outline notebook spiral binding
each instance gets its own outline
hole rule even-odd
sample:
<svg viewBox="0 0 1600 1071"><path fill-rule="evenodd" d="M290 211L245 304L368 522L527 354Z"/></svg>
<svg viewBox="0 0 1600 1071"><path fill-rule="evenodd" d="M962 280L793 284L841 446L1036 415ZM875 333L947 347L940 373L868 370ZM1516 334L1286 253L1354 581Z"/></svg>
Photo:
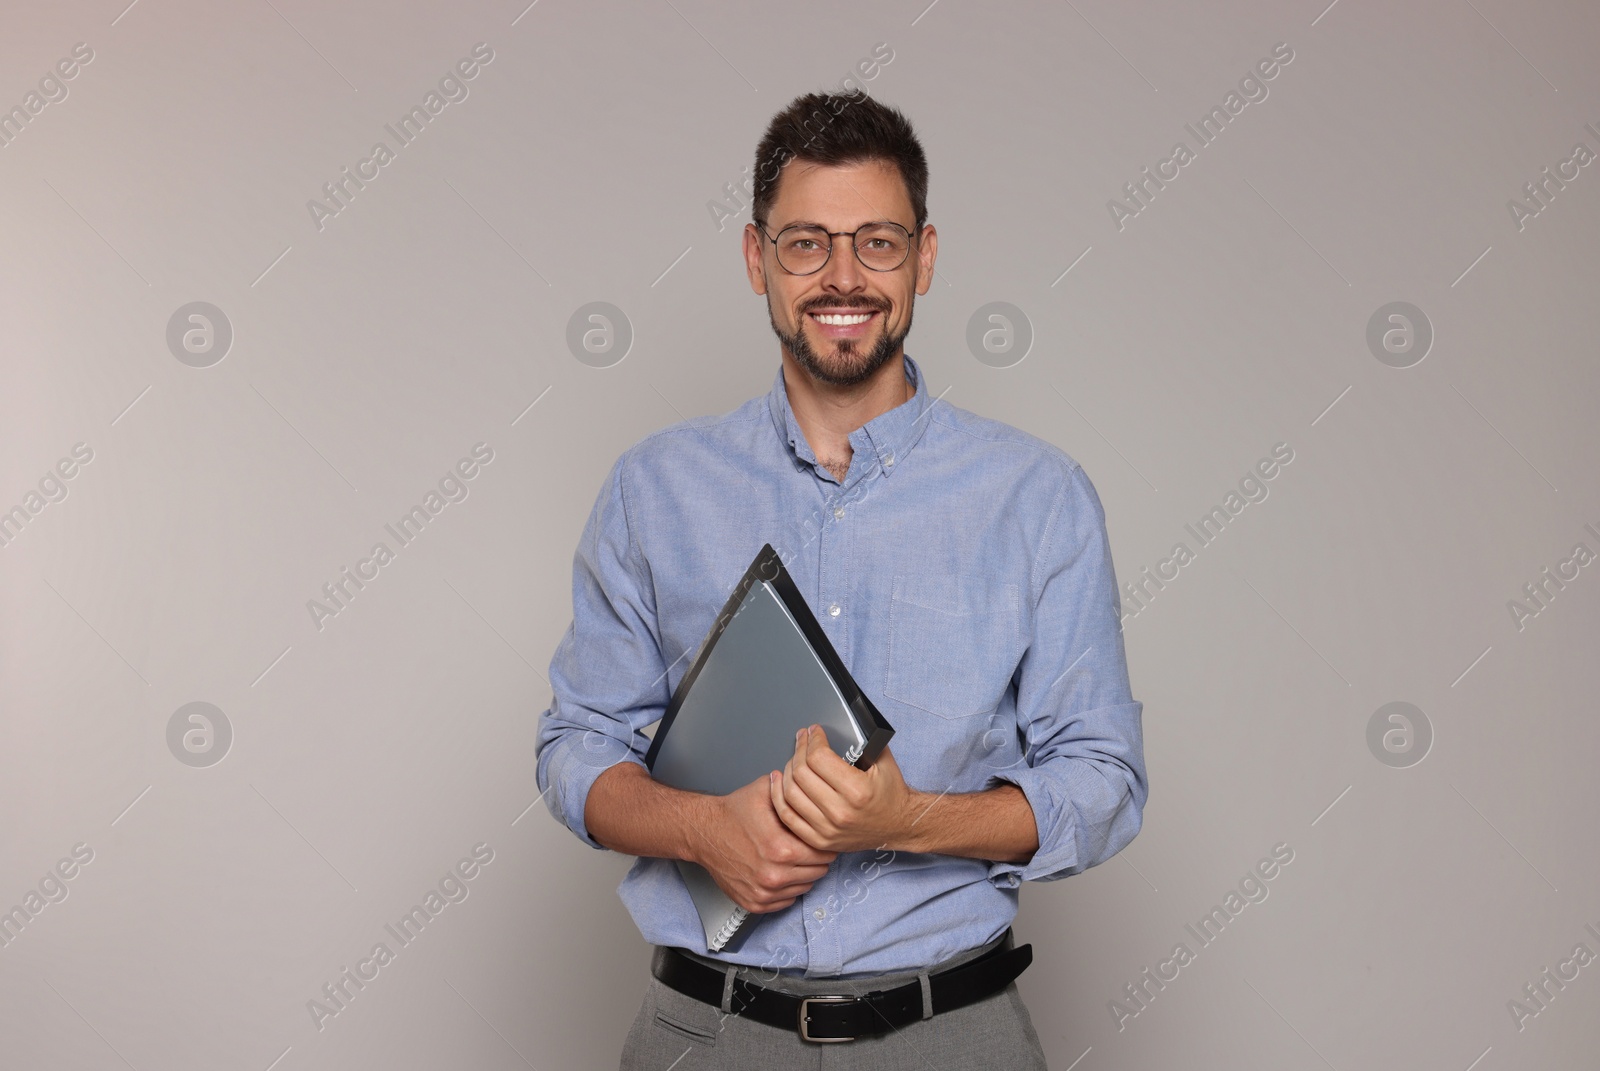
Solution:
<svg viewBox="0 0 1600 1071"><path fill-rule="evenodd" d="M736 908L709 944L711 951L719 951L724 947L741 925L748 917L748 912L742 908Z"/></svg>

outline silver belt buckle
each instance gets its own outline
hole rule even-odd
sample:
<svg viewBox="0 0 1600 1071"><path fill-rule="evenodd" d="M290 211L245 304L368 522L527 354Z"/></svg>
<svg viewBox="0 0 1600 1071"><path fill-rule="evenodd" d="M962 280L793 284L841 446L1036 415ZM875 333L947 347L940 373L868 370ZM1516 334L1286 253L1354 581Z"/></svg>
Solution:
<svg viewBox="0 0 1600 1071"><path fill-rule="evenodd" d="M808 1005L813 1002L824 1002L835 1003L853 1001L859 998L848 995L818 995L814 996L801 997L798 1018L798 1029L802 1040L820 1043L854 1041L856 1037L822 1038L815 1038L810 1035L808 1029Z"/></svg>

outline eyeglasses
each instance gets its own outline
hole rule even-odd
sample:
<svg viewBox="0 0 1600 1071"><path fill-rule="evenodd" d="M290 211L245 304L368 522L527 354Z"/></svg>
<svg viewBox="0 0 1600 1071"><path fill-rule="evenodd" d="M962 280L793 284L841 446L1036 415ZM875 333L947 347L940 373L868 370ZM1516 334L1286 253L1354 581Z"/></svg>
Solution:
<svg viewBox="0 0 1600 1071"><path fill-rule="evenodd" d="M768 235L764 225L760 225L761 233L774 243L778 263L790 274L800 276L813 274L822 269L831 257L833 237L849 236L856 256L861 264L871 270L882 272L895 270L906 261L912 243L909 232L900 225L892 222L875 222L864 225L853 232L829 232L823 227L811 225L793 225L780 231L776 238Z"/></svg>

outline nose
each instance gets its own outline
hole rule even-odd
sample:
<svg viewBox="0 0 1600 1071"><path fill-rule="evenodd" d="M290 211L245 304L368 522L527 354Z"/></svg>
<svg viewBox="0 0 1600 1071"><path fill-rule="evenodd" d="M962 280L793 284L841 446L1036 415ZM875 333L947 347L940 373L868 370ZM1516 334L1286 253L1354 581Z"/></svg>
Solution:
<svg viewBox="0 0 1600 1071"><path fill-rule="evenodd" d="M831 250L829 258L821 271L822 277L819 281L825 288L847 292L861 289L865 270L855 252L853 235L844 234L830 236Z"/></svg>

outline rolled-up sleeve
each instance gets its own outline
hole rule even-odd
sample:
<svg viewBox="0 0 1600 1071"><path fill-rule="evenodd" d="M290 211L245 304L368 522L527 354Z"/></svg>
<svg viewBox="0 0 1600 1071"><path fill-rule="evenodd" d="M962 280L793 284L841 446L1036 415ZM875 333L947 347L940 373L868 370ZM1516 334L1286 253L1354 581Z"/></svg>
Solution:
<svg viewBox="0 0 1600 1071"><path fill-rule="evenodd" d="M1120 619L1120 606L1102 505L1088 476L1074 463L1059 494L1041 543L1030 586L1034 606L1030 644L1018 667L1017 717L1026 763L990 775L989 785L1008 781L1023 791L1036 819L1039 847L1027 863L992 862L987 877L999 888L1014 888L1025 880L1050 881L1076 874L1111 858L1138 834L1148 791L1142 744L1142 704L1131 697Z"/></svg>
<svg viewBox="0 0 1600 1071"><path fill-rule="evenodd" d="M670 698L660 645L655 603L649 572L632 531L627 510L626 465L631 452L625 452L615 463L583 530L573 562L573 619L552 657L549 676L553 694L550 708L540 716L535 747L537 784L552 814L590 847L605 848L589 835L584 809L593 784L603 771L619 762L632 761L643 767L649 741L641 729L660 719Z"/></svg>

